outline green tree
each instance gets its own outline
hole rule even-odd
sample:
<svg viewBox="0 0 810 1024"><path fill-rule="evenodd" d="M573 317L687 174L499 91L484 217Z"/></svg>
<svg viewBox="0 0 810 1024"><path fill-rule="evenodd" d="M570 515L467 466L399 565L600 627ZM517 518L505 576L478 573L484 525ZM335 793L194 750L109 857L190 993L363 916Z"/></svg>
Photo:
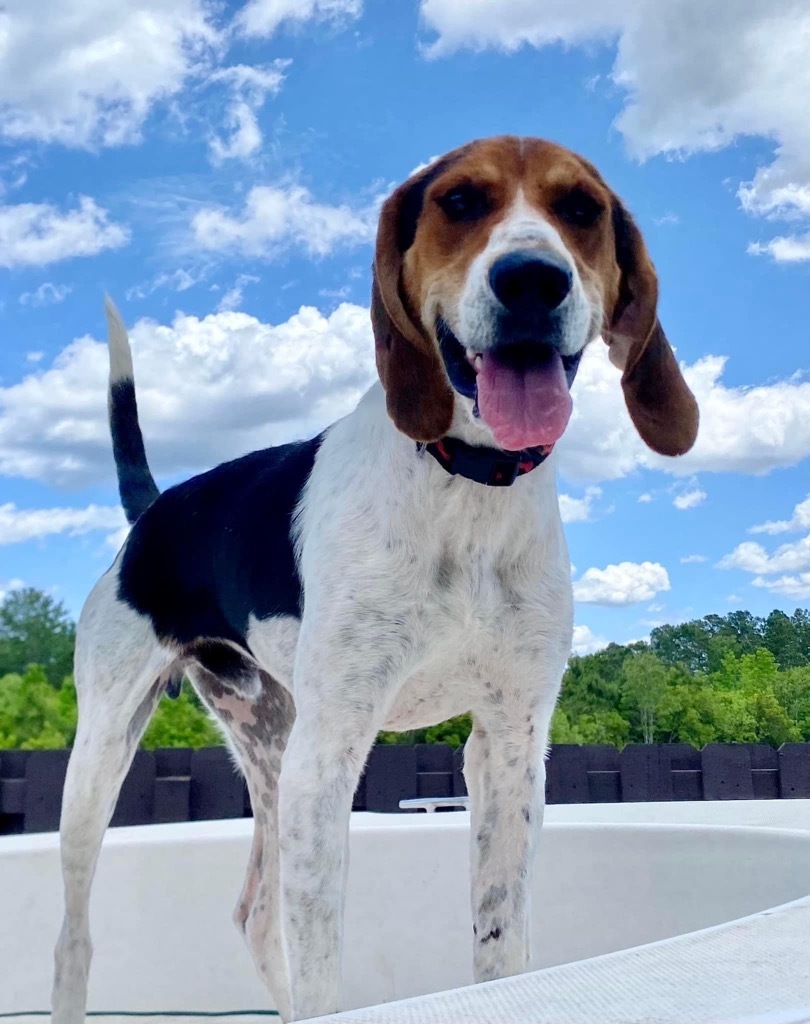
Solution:
<svg viewBox="0 0 810 1024"><path fill-rule="evenodd" d="M762 646L763 632L763 620L744 610L736 610L719 619L722 624L720 628L723 633L733 636L736 642L737 650L740 654L753 653Z"/></svg>
<svg viewBox="0 0 810 1024"><path fill-rule="evenodd" d="M779 699L779 694L786 695L776 657L770 650L763 647L754 652L737 657L729 654L724 658L720 669L710 677L715 701L715 714L718 730L718 739L722 742L762 742L778 746L787 741L800 738L801 734L799 726Z"/></svg>
<svg viewBox="0 0 810 1024"><path fill-rule="evenodd" d="M806 632L798 620L788 617L783 611L773 610L765 621L763 642L768 651L773 655L779 667L783 669L795 668L807 664L808 656L806 645Z"/></svg>
<svg viewBox="0 0 810 1024"><path fill-rule="evenodd" d="M553 714L550 729L550 743L555 745L564 744L579 744L583 743L582 735L579 731L576 726L572 725L568 715L559 703Z"/></svg>
<svg viewBox="0 0 810 1024"><path fill-rule="evenodd" d="M590 714L583 715L576 723L576 730L581 738L576 741L585 744L607 744L621 748L627 743L631 733L631 723L617 710L600 710Z"/></svg>
<svg viewBox="0 0 810 1024"><path fill-rule="evenodd" d="M650 638L650 645L654 654L667 665L681 665L691 673L704 672L708 670L709 660L709 641L712 634L706 629L705 625L696 621L679 624L675 626L667 625L653 628Z"/></svg>
<svg viewBox="0 0 810 1024"><path fill-rule="evenodd" d="M670 670L654 652L636 652L624 662L622 669L622 703L627 708L640 731L643 743L654 743L656 718L670 679Z"/></svg>
<svg viewBox="0 0 810 1024"><path fill-rule="evenodd" d="M709 615L701 619L675 625L665 625L652 630L650 643L653 650L667 665L681 665L692 674L715 671L719 666L723 656L728 653L741 654L752 653L763 646L763 621L746 611L739 610L725 616Z"/></svg>
<svg viewBox="0 0 810 1024"><path fill-rule="evenodd" d="M649 644L612 645L592 655L571 656L550 730L552 743L607 743L620 747L628 742L687 742L699 747L714 741L780 743L810 738L810 610L798 609L790 616L776 610L763 620L744 610L654 629ZM70 673L75 630L62 604L32 588L12 592L0 606L0 747L62 747L72 743L76 720L76 697ZM204 746L221 743L220 733L187 683L178 702L161 700L143 739L143 746ZM385 743L446 743L459 748L471 731L471 715L465 714L428 728L402 733L382 732L378 741Z"/></svg>
<svg viewBox="0 0 810 1024"><path fill-rule="evenodd" d="M33 588L23 588L9 592L0 606L0 677L9 673L24 673L30 664L41 665L49 682L57 688L72 671L75 627L62 604L43 592Z"/></svg>
<svg viewBox="0 0 810 1024"><path fill-rule="evenodd" d="M589 656L571 656L563 681L560 704L573 722L583 715L593 713L599 710L616 710L620 699L622 680L622 668L626 659L635 652L647 650L647 644L625 645L612 644Z"/></svg>
<svg viewBox="0 0 810 1024"><path fill-rule="evenodd" d="M0 678L0 749L59 749L71 746L75 734L77 717L75 689L70 679L58 689L51 685L41 667L32 664L21 674L8 674Z"/></svg>
<svg viewBox="0 0 810 1024"><path fill-rule="evenodd" d="M748 696L756 722L757 741L778 747L786 742L797 741L801 739L801 732L797 725L791 721L785 710L780 704L774 692L770 689Z"/></svg>
<svg viewBox="0 0 810 1024"><path fill-rule="evenodd" d="M810 666L805 665L780 672L775 680L773 689L774 695L791 723L795 726L800 738L806 741L810 740Z"/></svg>
<svg viewBox="0 0 810 1024"><path fill-rule="evenodd" d="M712 701L712 691L693 676L686 682L679 683L668 687L659 705L657 727L659 740L663 742L684 742L700 748L708 743L718 741L717 729Z"/></svg>
<svg viewBox="0 0 810 1024"><path fill-rule="evenodd" d="M738 690L750 694L772 688L779 671L776 659L770 651L762 647L753 653L739 656L728 654L724 657L718 670L709 677L715 687L724 690Z"/></svg>
<svg viewBox="0 0 810 1024"><path fill-rule="evenodd" d="M758 737L756 715L748 695L740 690L709 690L708 696L710 711L716 730L716 741L724 743L735 742L758 742Z"/></svg>
<svg viewBox="0 0 810 1024"><path fill-rule="evenodd" d="M445 743L457 748L464 745L472 729L472 715L467 713L429 727L405 732L383 731L378 734L377 742L387 745L408 745L420 743Z"/></svg>
<svg viewBox="0 0 810 1024"><path fill-rule="evenodd" d="M147 749L178 747L200 748L221 745L224 740L218 728L200 703L193 689L188 682L184 682L180 695L176 700L161 699L143 737L141 746Z"/></svg>

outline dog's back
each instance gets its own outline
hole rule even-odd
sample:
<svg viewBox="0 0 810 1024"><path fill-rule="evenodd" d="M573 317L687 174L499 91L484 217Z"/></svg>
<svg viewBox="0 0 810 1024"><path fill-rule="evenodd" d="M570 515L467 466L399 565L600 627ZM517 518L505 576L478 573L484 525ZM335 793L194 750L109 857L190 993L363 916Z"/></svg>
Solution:
<svg viewBox="0 0 810 1024"><path fill-rule="evenodd" d="M301 616L302 594L291 538L293 516L314 463L322 437L257 451L223 464L160 493L149 467L139 422L132 360L126 329L114 304L106 299L110 361L108 411L121 502L133 527L117 565L118 597L138 613L149 618L160 640L184 646L204 638L218 638L247 649L246 636L250 615L260 619L276 615Z"/></svg>
<svg viewBox="0 0 810 1024"><path fill-rule="evenodd" d="M301 586L295 560L291 535L293 514L313 465L321 437L312 440L258 451L224 464L167 490L146 510L130 532L118 569L119 597L140 613L150 617L158 637L185 645L201 637L220 638L245 647L249 616L263 619L275 615L300 616L302 608Z"/></svg>

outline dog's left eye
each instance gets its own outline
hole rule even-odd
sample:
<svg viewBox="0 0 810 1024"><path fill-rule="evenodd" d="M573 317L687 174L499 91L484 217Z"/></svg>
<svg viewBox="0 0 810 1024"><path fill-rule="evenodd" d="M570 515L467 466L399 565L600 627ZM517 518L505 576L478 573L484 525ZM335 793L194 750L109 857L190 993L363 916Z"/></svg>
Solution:
<svg viewBox="0 0 810 1024"><path fill-rule="evenodd" d="M592 227L603 213L603 208L599 202L582 189L575 189L564 196L558 199L554 205L554 209L558 216L570 224L577 227Z"/></svg>
<svg viewBox="0 0 810 1024"><path fill-rule="evenodd" d="M472 221L481 218L489 211L489 201L485 192L473 186L467 185L455 188L437 199L438 204L448 218L453 222Z"/></svg>

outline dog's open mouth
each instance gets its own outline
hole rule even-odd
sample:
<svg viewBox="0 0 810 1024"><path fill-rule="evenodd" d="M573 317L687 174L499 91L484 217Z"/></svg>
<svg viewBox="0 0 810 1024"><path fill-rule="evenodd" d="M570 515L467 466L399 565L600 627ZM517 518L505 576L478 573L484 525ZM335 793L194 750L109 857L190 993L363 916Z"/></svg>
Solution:
<svg viewBox="0 0 810 1024"><path fill-rule="evenodd" d="M479 352L463 345L440 317L436 325L440 348L451 384L458 393L474 400L475 406L500 447L513 451L555 443L563 435L572 411L572 402L569 392L581 355L563 356L551 345L535 341L518 342Z"/></svg>

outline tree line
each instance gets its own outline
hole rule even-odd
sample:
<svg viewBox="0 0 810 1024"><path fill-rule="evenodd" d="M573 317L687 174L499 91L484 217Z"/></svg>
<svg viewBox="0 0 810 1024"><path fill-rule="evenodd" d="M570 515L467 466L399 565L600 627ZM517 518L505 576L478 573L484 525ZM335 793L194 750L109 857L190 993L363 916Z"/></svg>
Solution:
<svg viewBox="0 0 810 1024"><path fill-rule="evenodd" d="M570 657L551 731L551 743L607 744L687 742L699 748L710 742L760 742L777 746L790 741L810 741L810 610L798 609L791 616L777 610L762 618L743 610L655 628L647 641L624 645L612 644L597 653ZM70 746L75 735L77 712L71 669L76 628L61 602L34 588L13 590L0 605L0 749L40 749ZM202 747L222 743L221 736L187 682L177 700L162 699L143 739L143 747ZM383 743L445 742L459 747L472 729L470 715L463 715L433 727L409 733L380 733Z"/></svg>

